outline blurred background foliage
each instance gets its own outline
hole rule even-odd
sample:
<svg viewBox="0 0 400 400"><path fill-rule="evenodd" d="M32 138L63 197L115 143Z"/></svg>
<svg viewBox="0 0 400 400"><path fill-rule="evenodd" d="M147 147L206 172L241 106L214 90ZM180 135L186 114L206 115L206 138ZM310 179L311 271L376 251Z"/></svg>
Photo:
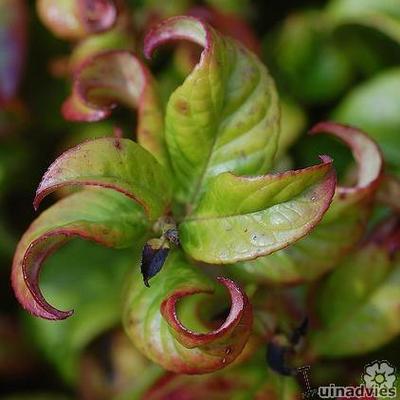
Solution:
<svg viewBox="0 0 400 400"><path fill-rule="evenodd" d="M59 306L76 308L75 316L66 321L52 323L27 316L14 300L9 283L11 261L16 242L35 216L32 205L33 196L41 176L52 160L64 150L88 138L112 135L114 126L122 127L124 136L134 138L135 116L123 108L119 109L106 121L93 123L71 123L62 118L60 108L70 91L72 74L87 57L108 49L128 49L141 55L143 36L151 24L168 16L187 13L205 18L218 29L242 41L260 56L269 68L279 88L282 111L282 135L276 170L308 165L314 162L319 153L332 155L341 180L349 179L350 152L341 144L326 136L306 137L307 128L319 121L329 119L358 126L378 142L385 156L387 172L395 182L400 173L400 2L396 0L271 1L267 0L179 0L175 1L141 0L118 1L121 12L116 25L108 30L94 34L84 33L72 39L62 32L55 36L45 12L38 16L38 8L46 9L46 1L2 0L0 4L0 395L5 399L135 399L146 393L145 398L153 399L232 398L270 398L271 393L280 398L294 398L291 383L267 372L263 351L247 365L204 377L172 376L143 358L126 339L120 328L120 303L127 274L134 263L134 252L109 250L81 240L73 241L50 259L42 277L42 288L50 300ZM338 355L351 358L318 361L313 370L314 383L355 383L366 360L375 359L400 360L400 339L380 335L376 345L366 345L372 353L362 357L346 340L358 326L339 327L337 335L321 331L313 343L324 354L332 355L328 348L334 348ZM345 260L324 283L326 289L318 303L320 317L335 327L335 315L347 312L338 305L324 305L331 298L339 298L352 290L350 277L369 262L394 274L393 280L398 282L398 262L386 259L378 250L368 249L368 253L352 254L353 260ZM160 52L151 66L159 84L164 102L190 71L199 54L198 49L188 45L181 45L174 50ZM278 299L289 290L291 299L298 299L297 289L272 288L271 293ZM390 213L385 205L376 209L371 225ZM210 387L225 387L225 397L217 397ZM344 278L350 284L337 290ZM400 296L397 282L397 292L390 292L387 296ZM284 395L276 388L289 386ZM375 285L381 282L377 275Z"/></svg>

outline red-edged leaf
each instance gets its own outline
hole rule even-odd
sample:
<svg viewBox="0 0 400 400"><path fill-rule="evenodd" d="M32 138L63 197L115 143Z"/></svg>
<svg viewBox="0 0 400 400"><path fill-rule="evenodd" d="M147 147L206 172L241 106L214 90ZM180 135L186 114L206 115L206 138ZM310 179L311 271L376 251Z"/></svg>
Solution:
<svg viewBox="0 0 400 400"><path fill-rule="evenodd" d="M233 266L234 271L245 279L256 280L260 282L287 284L291 285L313 280L319 277L333 267L350 251L357 245L364 233L373 198L381 180L383 162L380 150L374 141L364 133L354 128L330 122L323 122L313 127L312 134L326 132L345 142L351 150L358 165L358 180L354 187L338 186L331 205L318 226L307 236L292 246L263 258L250 262Z"/></svg>
<svg viewBox="0 0 400 400"><path fill-rule="evenodd" d="M348 187L338 186L336 195L342 203L355 202L363 200L371 197L379 186L380 181L382 177L383 165L383 159L381 151L375 141L362 131L354 127L327 121L328 122L321 122L316 125L310 130L310 134L328 133L336 137L349 146L358 165L358 180L356 185L352 187Z"/></svg>
<svg viewBox="0 0 400 400"><path fill-rule="evenodd" d="M230 264L267 255L290 245L304 236L319 223L329 206L335 191L336 175L332 167L332 160L326 156L321 156L322 164L295 171L254 177L237 176L227 172L219 175L211 180L205 193L200 199L197 208L179 225L180 239L184 250L194 258L207 263Z"/></svg>
<svg viewBox="0 0 400 400"><path fill-rule="evenodd" d="M241 175L249 175L264 174L272 165L276 150L279 134L279 108L277 92L274 83L267 70L255 54L234 39L222 35L207 24L195 18L179 16L163 21L148 32L145 39L144 54L149 58L158 46L178 40L187 40L202 47L201 58L185 80L170 96L167 104L165 123L165 135L174 175L178 183L177 196L181 201L195 205L211 179L220 173L229 171Z"/></svg>
<svg viewBox="0 0 400 400"><path fill-rule="evenodd" d="M224 278L219 278L219 282L228 290L231 301L230 311L228 316L221 326L213 329L199 316L199 312L211 293L220 288L197 268L187 263L182 254L173 251L169 256L161 272L154 277L150 288L145 288L141 282L138 274L132 279L132 283L126 303L124 314L124 323L126 331L136 346L145 354L155 362L160 364L166 369L180 373L197 374L214 371L222 368L234 361L242 351L248 340L252 329L252 309L245 293L231 280Z"/></svg>
<svg viewBox="0 0 400 400"><path fill-rule="evenodd" d="M75 72L72 95L64 103L62 110L64 117L69 120L80 121L97 121L108 117L117 104L122 104L130 108L138 110L137 141L154 155L160 162L166 162L164 138L163 115L156 92L155 83L147 67L134 55L127 51L118 50L101 53L90 58Z"/></svg>
<svg viewBox="0 0 400 400"><path fill-rule="evenodd" d="M55 308L46 301L39 287L39 277L41 267L46 258L73 237L79 237L97 242L106 246L120 248L129 247L144 234L147 228L146 219L140 207L125 196L115 191L100 189L88 189L76 193L60 201L40 215L32 224L20 240L15 253L12 270L12 284L16 297L24 308L34 315L47 319L64 319L71 315L73 311L61 311ZM71 262L79 262L79 260L71 260Z"/></svg>
<svg viewBox="0 0 400 400"><path fill-rule="evenodd" d="M146 213L151 220L156 219L165 213L169 206L171 201L172 190L168 174L153 156L136 143L128 139L110 138L100 138L102 139L91 140L75 147L61 155L49 168L43 177L36 194L34 205L36 209L44 197L50 193L65 186L74 185L96 186L106 188L111 188L124 194L142 205Z"/></svg>

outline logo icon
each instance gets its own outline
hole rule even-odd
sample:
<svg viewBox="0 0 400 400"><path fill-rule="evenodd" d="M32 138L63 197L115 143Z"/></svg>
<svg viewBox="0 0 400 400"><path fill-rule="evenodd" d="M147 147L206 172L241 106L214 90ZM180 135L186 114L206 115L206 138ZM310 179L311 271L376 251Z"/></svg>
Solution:
<svg viewBox="0 0 400 400"><path fill-rule="evenodd" d="M388 362L386 360L382 361L376 361L366 366L364 373L362 377L364 383L366 387L371 388L375 388L380 389L384 388L389 389L394 388L396 379L395 368Z"/></svg>

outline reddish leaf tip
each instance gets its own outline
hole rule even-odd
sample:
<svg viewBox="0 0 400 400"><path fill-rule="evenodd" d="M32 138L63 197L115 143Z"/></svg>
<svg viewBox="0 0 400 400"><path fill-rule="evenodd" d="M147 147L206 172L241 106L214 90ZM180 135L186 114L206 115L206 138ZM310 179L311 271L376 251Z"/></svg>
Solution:
<svg viewBox="0 0 400 400"><path fill-rule="evenodd" d="M247 296L237 284L228 278L218 277L217 280L228 289L231 301L231 308L228 316L220 327L212 331L205 333L199 333L191 331L182 324L178 317L176 308L178 301L187 296L202 293L210 293L210 292L190 290L190 292L182 290L175 293L164 300L161 306L161 312L164 318L177 334L181 344L188 348L192 348L206 345L229 336L236 327L241 323L243 319L246 319L245 325L251 328L252 320L252 311Z"/></svg>
<svg viewBox="0 0 400 400"><path fill-rule="evenodd" d="M338 186L338 193L342 196L347 196L348 194L369 195L374 192L378 187L382 177L383 167L383 157L380 149L375 141L362 131L354 127L329 121L323 121L315 125L308 133L312 135L323 133L331 134L339 139L349 146L358 164L359 175L357 184L353 187L346 187Z"/></svg>
<svg viewBox="0 0 400 400"><path fill-rule="evenodd" d="M159 46L172 41L181 40L187 40L200 45L200 46L207 47L209 43L209 27L201 19L189 16L175 16L161 22L149 30L144 39L144 54L147 59L151 59L154 52ZM195 26L198 29L194 29Z"/></svg>

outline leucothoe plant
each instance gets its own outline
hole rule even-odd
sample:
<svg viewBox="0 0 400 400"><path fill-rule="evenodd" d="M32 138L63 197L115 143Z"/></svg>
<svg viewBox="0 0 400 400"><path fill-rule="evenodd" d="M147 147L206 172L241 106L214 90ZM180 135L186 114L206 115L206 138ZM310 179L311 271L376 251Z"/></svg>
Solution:
<svg viewBox="0 0 400 400"><path fill-rule="evenodd" d="M366 135L354 128L327 122L316 125L310 133L330 133L349 146L358 164L358 182L352 187L337 186L331 158L322 154L320 164L301 169L278 173L273 172L279 137L280 116L278 95L273 81L266 68L252 52L231 38L223 36L210 26L193 17L174 17L155 26L145 38L145 56L150 57L156 48L165 43L178 40L188 40L202 47L201 59L186 79L171 95L164 111L158 98L156 83L147 67L132 53L120 50L100 53L85 61L75 73L72 93L63 106L63 115L69 120L94 121L108 117L118 102L137 111L136 142L116 136L87 141L63 154L48 168L37 190L34 205L37 209L45 196L59 189L77 185L81 188L57 202L37 218L22 237L15 254L12 272L12 283L17 298L26 310L39 317L52 320L66 319L73 311L62 311L47 303L39 287L39 275L42 264L49 255L72 238L78 237L116 248L142 248L141 265L132 265L133 272L125 299L123 321L127 333L138 349L155 362L172 371L190 374L212 372L250 356L267 335L257 322L258 314L253 310L252 297L239 283L252 282L294 283L313 280L332 268L344 254L354 247L364 232L373 197L381 177L382 161L379 149ZM225 313L227 293L230 305Z"/></svg>

